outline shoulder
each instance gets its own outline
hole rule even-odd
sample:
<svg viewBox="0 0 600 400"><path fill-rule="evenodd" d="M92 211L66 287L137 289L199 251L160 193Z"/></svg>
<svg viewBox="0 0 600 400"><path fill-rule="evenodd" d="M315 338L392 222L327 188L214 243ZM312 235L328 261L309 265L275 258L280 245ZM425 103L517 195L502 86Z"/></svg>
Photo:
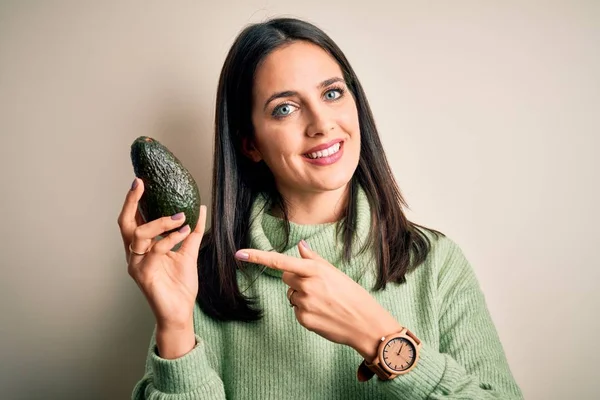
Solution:
<svg viewBox="0 0 600 400"><path fill-rule="evenodd" d="M427 228L419 226L414 226L419 235L425 239L429 246L429 250L423 264L420 268L424 268L426 273L435 276L437 280L437 286L441 289L448 289L460 282L473 284L475 279L475 275L471 265L460 245L454 239L443 233Z"/></svg>
<svg viewBox="0 0 600 400"><path fill-rule="evenodd" d="M422 238L425 242L428 248L426 262L431 263L438 264L449 258L455 257L459 251L461 254L462 252L458 244L449 236L439 231L418 225L414 225L416 237Z"/></svg>

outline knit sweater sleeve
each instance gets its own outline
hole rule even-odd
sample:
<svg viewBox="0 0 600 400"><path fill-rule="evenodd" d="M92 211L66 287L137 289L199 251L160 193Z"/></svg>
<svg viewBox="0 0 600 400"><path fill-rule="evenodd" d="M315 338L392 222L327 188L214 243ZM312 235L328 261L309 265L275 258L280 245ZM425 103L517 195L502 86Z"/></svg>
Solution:
<svg viewBox="0 0 600 400"><path fill-rule="evenodd" d="M498 335L486 305L485 299L473 270L460 248L452 241L446 238L438 243L446 256L441 257L441 267L438 272L438 293L440 341L439 348L423 342L417 366L408 374L399 376L390 381L378 382L382 390L391 398L432 399L523 399L522 394L511 373Z"/></svg>
<svg viewBox="0 0 600 400"><path fill-rule="evenodd" d="M201 399L212 400L226 399L223 383L219 374L218 360L214 355L208 343L196 333L196 345L190 352L176 359L165 359L160 357L155 343L155 330L152 335L145 367L145 372L141 380L133 387L132 400L152 399L157 400L203 400Z"/></svg>

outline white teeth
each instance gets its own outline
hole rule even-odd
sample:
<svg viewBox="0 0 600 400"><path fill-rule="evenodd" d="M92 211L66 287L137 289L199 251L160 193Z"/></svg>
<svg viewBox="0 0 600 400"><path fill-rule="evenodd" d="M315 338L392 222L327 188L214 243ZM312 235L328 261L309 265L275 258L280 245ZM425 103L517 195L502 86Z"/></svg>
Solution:
<svg viewBox="0 0 600 400"><path fill-rule="evenodd" d="M306 155L310 158L313 159L327 157L338 152L341 146L340 142L338 142L330 147L330 148L320 151L314 152Z"/></svg>

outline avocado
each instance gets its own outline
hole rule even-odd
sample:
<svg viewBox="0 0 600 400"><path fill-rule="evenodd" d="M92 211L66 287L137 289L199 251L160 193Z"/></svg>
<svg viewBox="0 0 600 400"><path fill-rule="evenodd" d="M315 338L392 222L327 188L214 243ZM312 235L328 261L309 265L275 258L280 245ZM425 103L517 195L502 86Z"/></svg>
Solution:
<svg viewBox="0 0 600 400"><path fill-rule="evenodd" d="M201 200L197 184L190 173L173 153L155 139L145 136L140 136L132 143L130 154L135 176L141 179L144 184L144 192L139 202L138 210L146 223L165 216L170 216L183 211L186 217L184 224L189 224L192 231L194 230L198 221ZM179 229L179 227L162 234L163 237Z"/></svg>

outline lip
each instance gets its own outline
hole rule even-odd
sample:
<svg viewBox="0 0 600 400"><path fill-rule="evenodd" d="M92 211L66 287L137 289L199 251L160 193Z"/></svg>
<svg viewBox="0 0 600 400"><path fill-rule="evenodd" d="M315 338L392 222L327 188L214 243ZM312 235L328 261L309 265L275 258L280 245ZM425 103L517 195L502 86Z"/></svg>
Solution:
<svg viewBox="0 0 600 400"><path fill-rule="evenodd" d="M333 145L343 141L343 139L336 139L326 143L322 144L314 147L310 149L304 153L305 155L329 148L329 147L333 146Z"/></svg>
<svg viewBox="0 0 600 400"><path fill-rule="evenodd" d="M303 157L304 161L310 164L317 166L323 167L328 166L334 164L342 158L344 151L344 142L339 140L340 144L340 149L335 153L326 157L316 158L318 159L312 159L306 156ZM333 144L338 143L338 141L334 141Z"/></svg>

